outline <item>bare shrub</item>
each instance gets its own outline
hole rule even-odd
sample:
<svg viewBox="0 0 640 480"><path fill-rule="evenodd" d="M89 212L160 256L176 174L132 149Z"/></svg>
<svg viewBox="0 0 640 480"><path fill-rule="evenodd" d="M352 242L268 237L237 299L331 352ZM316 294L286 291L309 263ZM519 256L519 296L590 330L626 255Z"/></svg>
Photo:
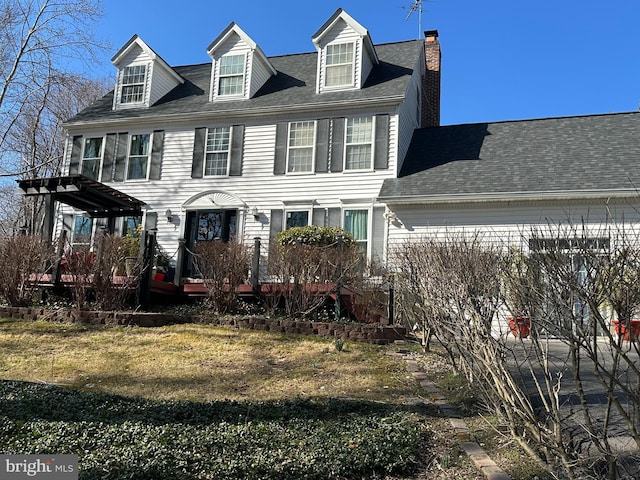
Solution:
<svg viewBox="0 0 640 480"><path fill-rule="evenodd" d="M0 275L0 295L10 306L26 306L32 304L37 292L29 278L44 272L45 262L51 257L52 248L38 236L9 236L0 238L0 263L3 267L2 275Z"/></svg>
<svg viewBox="0 0 640 480"><path fill-rule="evenodd" d="M569 447L580 465L601 463L607 478L618 478L623 475L640 475L640 395L639 340L632 333L640 311L640 235L628 225L616 224L587 228L583 225L566 224L537 230L532 235L532 245L544 245L531 253L531 260L541 275L544 290L540 303L540 314L533 319L532 336L536 345L542 335L552 335L568 347L567 381L578 398L581 406L578 418L560 423L563 433L571 440ZM621 450L614 437L626 438L637 451L630 456L629 448ZM596 404L592 401L594 386L601 396ZM634 471L629 471L630 464L635 464Z"/></svg>
<svg viewBox="0 0 640 480"><path fill-rule="evenodd" d="M364 261L359 247L353 243L339 245L338 242L325 245L296 243L274 243L269 249L269 272L275 286L269 294L273 297L266 301L271 302L271 308L282 306L286 315L297 317L312 317L318 314L336 292L336 286L350 285L353 279L361 275Z"/></svg>
<svg viewBox="0 0 640 480"><path fill-rule="evenodd" d="M245 246L235 241L225 242L215 240L199 242L196 246L194 254L194 264L202 277L208 292L208 298L218 313L227 313L235 311L238 303L237 287L246 281L251 264L251 251Z"/></svg>
<svg viewBox="0 0 640 480"><path fill-rule="evenodd" d="M65 257L63 265L67 275L70 275L72 281L71 292L75 310L83 310L91 298L90 294L92 290L93 274L96 261L96 256L94 252L90 251L90 246L83 248L76 248L73 252L69 252Z"/></svg>
<svg viewBox="0 0 640 480"><path fill-rule="evenodd" d="M465 376L470 385L480 396L488 409L506 420L513 436L532 455L555 467L559 457L562 465L569 465L564 440L553 416L540 418L520 380L520 374L527 371L529 365L520 363L522 370L512 367L511 360L522 361L493 325L504 305L503 274L509 259L502 247L484 243L479 233L471 236L450 235L443 241L427 239L401 247L396 253L395 259L399 269L397 288L403 303L401 310L417 328L438 339L447 352L454 368Z"/></svg>
<svg viewBox="0 0 640 480"><path fill-rule="evenodd" d="M129 247L126 237L108 234L101 236L98 241L97 257L92 269L93 277L93 286L95 294L95 304L98 309L105 310L114 310L121 309L128 304L140 280L141 268L141 261L137 260L130 275L125 276L121 275L124 261L128 255L127 251Z"/></svg>
<svg viewBox="0 0 640 480"><path fill-rule="evenodd" d="M530 231L519 247L484 241L479 234L465 237L450 235L442 241L426 239L401 246L396 252L398 308L406 321L441 342L455 367L463 374L488 408L503 418L518 443L558 478L635 478L640 472L638 453L640 446L640 398L639 341L633 334L640 309L640 237L627 225L606 225L601 227L566 224L556 224ZM506 315L527 317L530 321L530 337L512 335L499 327Z"/></svg>
<svg viewBox="0 0 640 480"><path fill-rule="evenodd" d="M348 307L357 320L367 323L379 323L386 322L388 317L389 295L390 288L393 288L387 268L375 261L367 262L365 267L361 268L365 258L362 258L358 264L355 257L353 267L347 269L344 279L345 289L348 295L345 299L352 304Z"/></svg>
<svg viewBox="0 0 640 480"><path fill-rule="evenodd" d="M64 264L64 270L71 278L71 292L75 309L80 310L84 309L90 304L101 310L113 310L122 309L127 306L140 280L142 269L142 258L138 257L130 257L130 246L127 238L116 235L103 234L97 236L94 249L88 246L76 247L65 255ZM126 258L135 258L134 262L128 270L126 276L124 263Z"/></svg>

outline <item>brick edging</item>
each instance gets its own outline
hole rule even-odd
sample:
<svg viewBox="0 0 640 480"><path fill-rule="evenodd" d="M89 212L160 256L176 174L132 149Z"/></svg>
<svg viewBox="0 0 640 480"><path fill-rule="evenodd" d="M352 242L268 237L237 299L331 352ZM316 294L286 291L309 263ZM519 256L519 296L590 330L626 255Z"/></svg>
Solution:
<svg viewBox="0 0 640 480"><path fill-rule="evenodd" d="M112 325L150 327L158 327L171 324L186 323L206 324L277 333L311 335L327 338L347 340L377 344L389 344L405 338L406 329L402 327L362 324L336 323L278 319L261 316L232 316L200 315L186 316L161 313L102 311L80 311L67 309L53 310L40 308L0 306L0 317L9 319L29 321L45 320L55 322L65 322L96 325Z"/></svg>
<svg viewBox="0 0 640 480"><path fill-rule="evenodd" d="M434 404L438 406L441 411L448 419L456 433L456 438L467 455L488 480L512 480L512 477L505 472L491 459L480 445L471 439L471 433L469 428L465 422L456 411L455 407L448 401L441 391L418 366L416 360L407 355L403 355L408 370L420 384L433 400Z"/></svg>

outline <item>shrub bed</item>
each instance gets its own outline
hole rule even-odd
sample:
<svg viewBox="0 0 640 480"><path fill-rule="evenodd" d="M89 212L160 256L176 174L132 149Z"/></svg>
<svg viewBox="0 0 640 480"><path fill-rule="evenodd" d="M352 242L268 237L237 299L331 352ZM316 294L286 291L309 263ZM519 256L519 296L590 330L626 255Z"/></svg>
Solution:
<svg viewBox="0 0 640 480"><path fill-rule="evenodd" d="M267 402L199 402L157 401L123 397L102 393L83 393L52 386L3 380L0 384L0 400L5 408L0 417L0 450L5 453L35 454L50 453L79 455L80 479L128 478L133 479L284 479L339 479L382 478L386 475L412 474L420 464L420 451L428 440L428 431L423 417L415 411L416 407L396 406L371 402L333 399L324 401L302 400Z"/></svg>

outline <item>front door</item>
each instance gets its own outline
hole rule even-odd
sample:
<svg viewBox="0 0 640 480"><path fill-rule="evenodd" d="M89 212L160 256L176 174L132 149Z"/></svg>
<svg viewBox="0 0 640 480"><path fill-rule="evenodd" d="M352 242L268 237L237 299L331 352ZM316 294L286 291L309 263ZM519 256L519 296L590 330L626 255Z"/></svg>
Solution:
<svg viewBox="0 0 640 480"><path fill-rule="evenodd" d="M186 249L183 276L194 277L200 276L193 263L193 253L198 242L209 241L227 241L235 239L237 230L237 210L233 209L228 209L224 210L201 210L191 211L187 213L187 221L185 237L186 241Z"/></svg>

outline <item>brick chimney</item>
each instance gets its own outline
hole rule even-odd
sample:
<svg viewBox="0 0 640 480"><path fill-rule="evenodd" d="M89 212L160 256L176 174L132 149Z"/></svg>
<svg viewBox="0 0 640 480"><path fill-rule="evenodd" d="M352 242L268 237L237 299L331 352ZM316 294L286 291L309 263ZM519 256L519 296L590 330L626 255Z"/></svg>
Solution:
<svg viewBox="0 0 640 480"><path fill-rule="evenodd" d="M422 112L421 127L431 127L440 125L440 104L441 82L441 53L437 30L424 31L425 39L425 74L423 78Z"/></svg>

